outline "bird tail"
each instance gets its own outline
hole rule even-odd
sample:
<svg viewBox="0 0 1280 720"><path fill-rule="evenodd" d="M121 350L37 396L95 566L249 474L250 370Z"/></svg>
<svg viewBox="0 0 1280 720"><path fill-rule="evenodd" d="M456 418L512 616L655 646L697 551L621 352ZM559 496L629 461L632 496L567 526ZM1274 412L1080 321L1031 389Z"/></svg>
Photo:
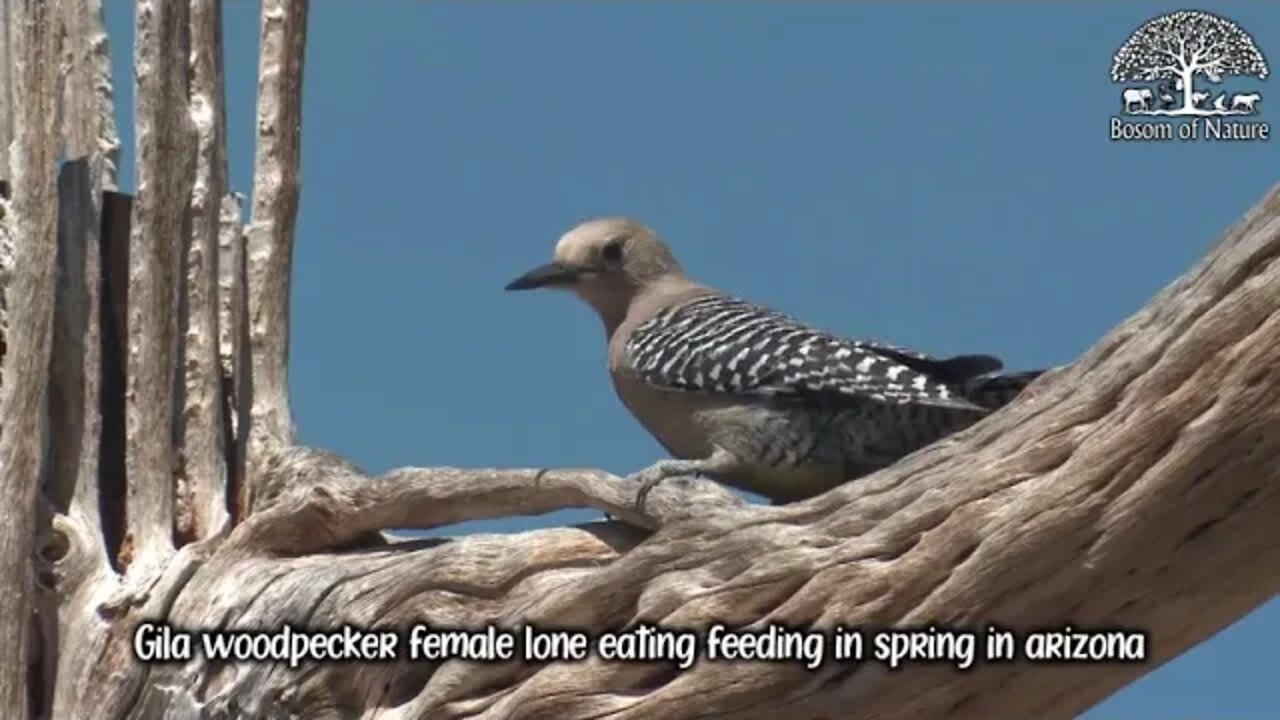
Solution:
<svg viewBox="0 0 1280 720"><path fill-rule="evenodd" d="M993 410L1000 408L1013 400L1028 385L1042 374L1045 370L1035 370L1012 373L991 373L972 378L964 383L963 392L965 398L978 405Z"/></svg>

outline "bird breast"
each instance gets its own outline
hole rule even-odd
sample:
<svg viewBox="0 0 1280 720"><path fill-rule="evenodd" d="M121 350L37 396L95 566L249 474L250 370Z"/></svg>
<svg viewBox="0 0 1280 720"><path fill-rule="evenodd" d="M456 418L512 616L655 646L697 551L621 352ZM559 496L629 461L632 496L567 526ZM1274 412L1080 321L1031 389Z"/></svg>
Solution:
<svg viewBox="0 0 1280 720"><path fill-rule="evenodd" d="M612 372L614 387L621 401L633 415L667 450L674 457L685 459L695 459L709 456L713 449L703 423L699 422L699 409L710 399L685 392L664 390L652 387L631 372L623 370Z"/></svg>

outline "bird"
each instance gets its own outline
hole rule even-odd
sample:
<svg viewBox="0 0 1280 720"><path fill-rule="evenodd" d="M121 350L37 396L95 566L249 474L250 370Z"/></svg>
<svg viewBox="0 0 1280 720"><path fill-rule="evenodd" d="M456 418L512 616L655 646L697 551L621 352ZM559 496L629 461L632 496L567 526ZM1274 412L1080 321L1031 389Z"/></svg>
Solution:
<svg viewBox="0 0 1280 720"><path fill-rule="evenodd" d="M628 476L638 483L636 503L642 510L647 494L666 477L700 475L780 504L810 498L892 464L911 453L975 423L1012 400L1043 371L1002 373L1003 362L992 356L974 354L940 358L893 345L843 337L691 279L664 240L654 230L632 217L603 217L581 222L559 238L551 261L517 277L506 285L508 292L546 288L570 291L595 310L605 328L609 377L622 404L671 455Z"/></svg>

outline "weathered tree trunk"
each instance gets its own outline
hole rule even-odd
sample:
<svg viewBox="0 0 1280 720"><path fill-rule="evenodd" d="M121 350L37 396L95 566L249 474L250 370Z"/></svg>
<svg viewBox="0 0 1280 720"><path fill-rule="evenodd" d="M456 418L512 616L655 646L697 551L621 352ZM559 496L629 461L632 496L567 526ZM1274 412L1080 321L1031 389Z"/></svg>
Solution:
<svg viewBox="0 0 1280 720"><path fill-rule="evenodd" d="M305 0L265 0L263 11L257 162L252 219L242 230L239 197L227 189L219 1L138 0L136 197L113 193L117 153L99 0L3 1L0 149L13 137L0 238L5 303L0 409L0 717L775 718L1070 717L1273 597L1280 588L1280 464L1280 188L1274 189L1194 268L1070 367L1047 374L1005 411L884 471L808 501L781 507L748 506L710 482L662 485L637 515L630 485L600 471L413 468L371 478L336 455L295 445L287 400L288 296L298 177ZM495 625L617 630L644 620L679 627L770 622L815 629L937 624L1026 630L1064 624L1148 629L1153 657L1139 665L990 664L964 674L930 664L890 672L881 664L699 662L680 672L667 663L392 662L353 664L226 663L201 658L149 666L134 659L135 630L146 621L200 630ZM390 541L378 532L585 506L608 512L620 521L451 540ZM74 160L56 168L61 147Z"/></svg>

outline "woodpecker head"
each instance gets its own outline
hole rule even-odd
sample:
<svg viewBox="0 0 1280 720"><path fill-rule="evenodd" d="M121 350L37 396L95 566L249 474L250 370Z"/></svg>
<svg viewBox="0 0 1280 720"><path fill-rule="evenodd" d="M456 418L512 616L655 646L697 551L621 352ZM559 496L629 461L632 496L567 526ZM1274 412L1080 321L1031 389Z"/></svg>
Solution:
<svg viewBox="0 0 1280 720"><path fill-rule="evenodd" d="M669 249L653 231L637 221L626 218L600 218L582 223L562 236L556 246L552 262L529 271L507 284L506 290L524 290L547 287L570 290L594 307L608 322L610 317L625 312L632 298L643 289L665 278L682 276L682 270Z"/></svg>

